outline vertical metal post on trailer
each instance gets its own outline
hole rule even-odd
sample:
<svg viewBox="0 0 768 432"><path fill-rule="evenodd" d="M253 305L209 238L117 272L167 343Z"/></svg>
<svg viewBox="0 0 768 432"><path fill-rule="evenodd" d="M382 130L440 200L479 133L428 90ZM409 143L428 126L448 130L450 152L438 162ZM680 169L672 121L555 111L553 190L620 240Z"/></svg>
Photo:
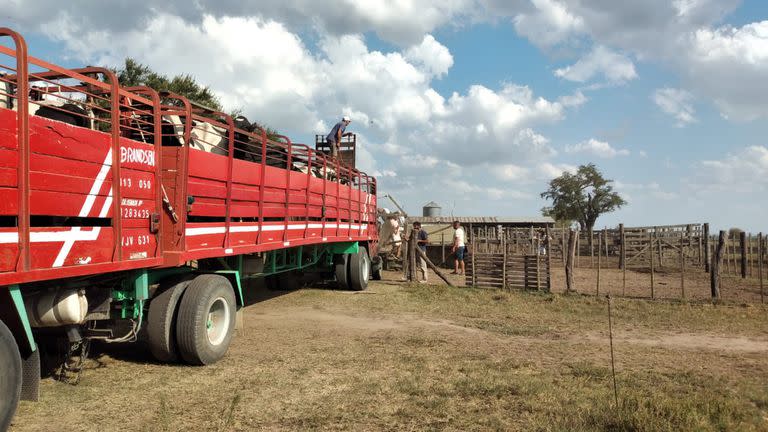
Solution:
<svg viewBox="0 0 768 432"><path fill-rule="evenodd" d="M341 170L341 165L337 158L335 159L336 177L336 220L336 235L337 239L340 235L341 217L340 192L341 179L342 175Z"/></svg>
<svg viewBox="0 0 768 432"><path fill-rule="evenodd" d="M163 208L162 171L162 138L161 105L159 93L151 88L144 86L130 87L126 90L148 97L152 101L154 149L156 155L155 164L155 200L156 202L155 211L162 220ZM157 251L156 256L162 256L163 252L163 242L161 237L162 233L160 228L156 234Z"/></svg>
<svg viewBox="0 0 768 432"><path fill-rule="evenodd" d="M328 179L327 168L327 158L319 152L318 154L321 158L323 165L323 176L322 180L323 188L322 200L321 215L321 240L325 241L327 234L326 235L327 207L327 188L328 184L327 177Z"/></svg>
<svg viewBox="0 0 768 432"><path fill-rule="evenodd" d="M285 171L286 178L285 201L285 214L284 221L283 242L287 244L288 240L290 213L290 189L292 166L292 154L293 150L291 141L288 137L280 136L286 140L286 164Z"/></svg>
<svg viewBox="0 0 768 432"><path fill-rule="evenodd" d="M235 145L234 122L231 116L221 113L215 113L221 116L226 120L228 128L228 156L227 173L225 207L225 229L223 246L225 249L225 253L231 249L231 223L233 178L234 166L234 153Z"/></svg>
<svg viewBox="0 0 768 432"><path fill-rule="evenodd" d="M256 243L260 245L264 230L264 211L265 195L266 169L267 166L266 161L267 153L266 149L267 145L267 137L265 129L261 129L261 166L259 190L259 199L258 222L259 223Z"/></svg>
<svg viewBox="0 0 768 432"><path fill-rule="evenodd" d="M305 203L305 216L304 220L305 226L304 232L303 239L307 239L309 237L310 215L311 186L312 172L312 166L313 150L306 146L307 172L307 177Z"/></svg>
<svg viewBox="0 0 768 432"><path fill-rule="evenodd" d="M120 89L116 74L110 70L99 68L93 68L100 72L109 79L111 104L110 116L112 147L112 175L113 215L112 219L113 237L114 246L113 251L113 261L122 261L122 234L121 194L120 181L121 177L120 156L120 131L119 120L120 116L119 93Z"/></svg>
<svg viewBox="0 0 768 432"><path fill-rule="evenodd" d="M13 40L15 48L14 54L16 61L16 82L17 90L16 94L17 114L17 137L18 165L17 169L18 205L18 258L16 266L16 271L26 271L30 269L31 265L30 234L30 183L29 179L30 165L30 152L28 119L29 99L28 55L26 42L21 35L3 26L0 30L0 36L8 36Z"/></svg>

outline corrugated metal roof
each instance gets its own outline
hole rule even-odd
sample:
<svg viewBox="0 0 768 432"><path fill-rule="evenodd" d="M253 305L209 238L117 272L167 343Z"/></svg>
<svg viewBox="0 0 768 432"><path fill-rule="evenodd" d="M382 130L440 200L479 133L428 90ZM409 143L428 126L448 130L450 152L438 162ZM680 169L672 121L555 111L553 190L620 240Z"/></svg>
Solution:
<svg viewBox="0 0 768 432"><path fill-rule="evenodd" d="M468 223L491 224L553 224L556 222L550 217L539 216L537 217L503 217L483 216L479 217L457 216L453 217L447 216L442 216L438 217L409 217L409 222L419 222L423 224L435 224L452 223L455 219L464 224Z"/></svg>
<svg viewBox="0 0 768 432"><path fill-rule="evenodd" d="M428 208L440 208L440 205L433 201L430 201L430 202L424 205L423 207Z"/></svg>

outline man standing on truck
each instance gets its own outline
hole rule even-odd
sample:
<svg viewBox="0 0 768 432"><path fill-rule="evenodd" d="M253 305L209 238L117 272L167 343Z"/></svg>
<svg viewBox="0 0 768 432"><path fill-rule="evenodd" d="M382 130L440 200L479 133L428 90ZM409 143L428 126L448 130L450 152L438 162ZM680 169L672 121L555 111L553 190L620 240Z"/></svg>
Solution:
<svg viewBox="0 0 768 432"><path fill-rule="evenodd" d="M453 222L453 227L455 231L452 249L452 252L456 254L455 267L453 274L463 275L465 272L465 264L464 259L466 251L466 232L458 220Z"/></svg>
<svg viewBox="0 0 768 432"><path fill-rule="evenodd" d="M347 116L343 116L342 120L336 124L326 138L326 140L331 149L332 157L337 158L339 153L339 147L342 137L345 136L351 135L351 133L345 133L346 127L351 123L351 119Z"/></svg>

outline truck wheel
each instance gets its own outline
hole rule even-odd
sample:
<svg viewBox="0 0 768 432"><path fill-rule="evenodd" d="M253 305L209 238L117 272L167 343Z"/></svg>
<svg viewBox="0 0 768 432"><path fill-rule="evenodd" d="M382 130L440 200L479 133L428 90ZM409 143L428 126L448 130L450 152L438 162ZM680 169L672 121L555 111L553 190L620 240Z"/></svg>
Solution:
<svg viewBox="0 0 768 432"><path fill-rule="evenodd" d="M371 279L376 280L382 280L382 271L383 261L381 256L376 256L372 259L371 266Z"/></svg>
<svg viewBox="0 0 768 432"><path fill-rule="evenodd" d="M349 276L348 268L349 254L343 254L334 256L335 269L335 273L337 284L339 289L345 290L349 288Z"/></svg>
<svg viewBox="0 0 768 432"><path fill-rule="evenodd" d="M187 275L184 279L175 278L163 283L164 289L160 294L155 296L150 303L147 320L147 339L150 350L155 359L161 362L169 363L178 361L178 353L176 345L176 322L178 306L183 293L192 280Z"/></svg>
<svg viewBox="0 0 768 432"><path fill-rule="evenodd" d="M179 306L176 328L178 351L184 361L193 365L206 365L215 363L225 355L229 347L235 326L236 310L236 303L234 291L228 279L222 276L213 274L202 274L192 280L184 293Z"/></svg>
<svg viewBox="0 0 768 432"><path fill-rule="evenodd" d="M350 274L349 287L355 291L362 291L366 289L369 281L371 266L371 261L366 249L362 247L360 247L357 254L351 254L349 261L349 276Z"/></svg>
<svg viewBox="0 0 768 432"><path fill-rule="evenodd" d="M10 331L2 321L0 321L0 430L4 431L7 430L15 413L20 397L22 385L22 364L20 354L14 338Z"/></svg>

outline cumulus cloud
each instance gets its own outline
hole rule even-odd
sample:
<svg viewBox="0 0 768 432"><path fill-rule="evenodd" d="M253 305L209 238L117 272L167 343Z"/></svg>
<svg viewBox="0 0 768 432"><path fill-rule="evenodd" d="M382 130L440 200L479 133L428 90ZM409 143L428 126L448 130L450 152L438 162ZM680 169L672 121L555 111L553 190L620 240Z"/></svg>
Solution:
<svg viewBox="0 0 768 432"><path fill-rule="evenodd" d="M577 172L578 168L575 166L567 164L556 164L548 162L544 162L537 166L537 170L541 178L549 180L560 176L564 173L569 173L574 174Z"/></svg>
<svg viewBox="0 0 768 432"><path fill-rule="evenodd" d="M567 153L581 153L603 158L613 158L617 156L626 156L630 154L629 150L623 149L616 149L608 143L594 139L590 139L576 144L567 145L565 149Z"/></svg>
<svg viewBox="0 0 768 432"><path fill-rule="evenodd" d="M610 83L623 83L637 78L637 75L634 64L629 58L621 54L615 52L603 46L596 46L589 54L579 60L573 65L563 68L555 70L555 75L570 81L584 83L592 80L597 76L601 76Z"/></svg>
<svg viewBox="0 0 768 432"><path fill-rule="evenodd" d="M515 16L514 23L516 31L538 45L544 47L549 47L562 42L572 35L577 34L585 30L585 23L581 17L572 13L564 2L556 0L530 0L535 10L528 13L521 13Z"/></svg>
<svg viewBox="0 0 768 432"><path fill-rule="evenodd" d="M192 2L181 0L145 0L139 5L132 2L95 2L88 0L69 0L65 2L54 0L35 0L25 1L3 0L3 14L14 18L18 24L27 28L48 29L53 16L68 15L70 22L77 26L87 25L93 31L121 32L140 27L155 16L164 14L176 16L191 25L200 25L205 15L218 18L236 16L249 18L268 17L282 23L295 33L304 32L310 27L323 33L336 36L374 32L383 39L405 46L420 42L424 35L465 16L474 15L479 7L479 0L401 0L394 2L383 0L352 1L348 0L330 0L321 2L314 0L199 0Z"/></svg>
<svg viewBox="0 0 768 432"><path fill-rule="evenodd" d="M768 98L768 87L755 84L763 82L768 74L768 20L749 24L739 28L726 26L715 29L699 29L688 40L690 48L685 59L685 75L697 91L713 99L725 117L739 121L748 121L760 118L768 118L768 107L765 103Z"/></svg>
<svg viewBox="0 0 768 432"><path fill-rule="evenodd" d="M698 185L725 191L738 191L745 193L768 190L768 146L749 146L734 154L730 154L719 160L706 160L699 163L702 173L692 181Z"/></svg>
<svg viewBox="0 0 768 432"><path fill-rule="evenodd" d="M454 60L448 48L441 44L431 35L426 35L421 43L408 48L405 52L405 58L411 62L422 66L433 76L440 77L446 74L453 64Z"/></svg>
<svg viewBox="0 0 768 432"><path fill-rule="evenodd" d="M655 90L652 96L653 100L660 109L665 113L675 117L677 127L683 127L696 122L695 111L692 104L693 96L690 92L681 89L665 88Z"/></svg>

